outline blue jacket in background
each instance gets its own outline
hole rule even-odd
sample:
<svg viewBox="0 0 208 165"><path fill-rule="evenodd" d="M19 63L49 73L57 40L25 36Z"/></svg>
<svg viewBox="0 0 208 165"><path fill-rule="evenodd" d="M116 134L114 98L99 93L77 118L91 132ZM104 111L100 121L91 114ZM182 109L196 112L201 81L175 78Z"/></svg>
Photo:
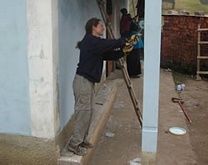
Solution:
<svg viewBox="0 0 208 165"><path fill-rule="evenodd" d="M134 49L139 49L144 47L143 42L141 37L139 37L139 41L134 45ZM132 31L130 32L130 36L129 39L132 35L137 34L139 33L137 31Z"/></svg>

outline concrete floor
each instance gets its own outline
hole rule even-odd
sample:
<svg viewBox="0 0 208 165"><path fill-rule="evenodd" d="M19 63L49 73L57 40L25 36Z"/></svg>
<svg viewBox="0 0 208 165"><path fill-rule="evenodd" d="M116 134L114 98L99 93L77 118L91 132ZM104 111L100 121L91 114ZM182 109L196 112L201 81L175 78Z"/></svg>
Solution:
<svg viewBox="0 0 208 165"><path fill-rule="evenodd" d="M60 159L59 163L62 165L72 164L95 165L137 165L141 164L141 129L125 83L120 70L116 70L116 72L111 75L101 89L97 96L96 107L97 114L94 118L91 129L91 142L93 142L95 146L93 149L89 150L87 155L83 157L79 157L71 154L66 151ZM192 165L196 164L196 157L191 146L190 141L189 132L182 136L178 136L168 133L168 128L176 126L182 127L187 130L186 120L183 113L178 111L179 108L177 104L173 103L171 100L172 97L177 97L177 93L175 90L175 85L172 77L172 73L161 69L160 76L160 88L159 111L158 140L156 158L156 165ZM131 79L136 93L140 101L142 108L143 77Z"/></svg>

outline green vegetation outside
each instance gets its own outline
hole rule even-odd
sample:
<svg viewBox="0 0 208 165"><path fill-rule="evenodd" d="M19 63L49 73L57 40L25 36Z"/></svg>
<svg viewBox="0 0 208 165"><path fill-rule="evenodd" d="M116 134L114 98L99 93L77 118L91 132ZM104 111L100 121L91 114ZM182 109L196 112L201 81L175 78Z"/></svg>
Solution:
<svg viewBox="0 0 208 165"><path fill-rule="evenodd" d="M208 11L208 4L206 5L201 3L200 0L176 0L176 5L174 10L181 11L179 10L184 10L190 12L190 14L193 14L194 12L198 12L198 11L207 13Z"/></svg>
<svg viewBox="0 0 208 165"><path fill-rule="evenodd" d="M203 13L208 14L208 0L175 0L175 6L174 10L172 7L173 7L172 3L168 2L164 2L167 0L163 0L162 4L163 14L165 14L169 11L168 10L185 11L187 11L191 14L194 14L194 12L205 12ZM135 16L136 12L136 8L137 0L129 0L129 13L133 16ZM206 1L207 4L204 4L200 2L202 1ZM172 0L168 0L170 1Z"/></svg>

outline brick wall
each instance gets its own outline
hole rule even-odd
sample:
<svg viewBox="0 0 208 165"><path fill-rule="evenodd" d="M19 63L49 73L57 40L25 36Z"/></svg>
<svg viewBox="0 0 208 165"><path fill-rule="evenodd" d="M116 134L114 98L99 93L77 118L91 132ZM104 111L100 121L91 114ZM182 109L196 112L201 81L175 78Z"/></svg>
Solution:
<svg viewBox="0 0 208 165"><path fill-rule="evenodd" d="M201 28L208 28L208 17L187 16L185 15L166 15L164 16L163 17L162 38L161 53L161 67L164 68L170 68L174 70L182 73L186 73L195 75L196 74L197 54L197 46L198 36L197 34L198 24L200 24ZM202 48L201 55L205 55L208 56L208 45L204 45L200 48ZM203 61L201 65L205 69L203 70L208 70L208 61ZM208 41L208 33L203 31L202 36L203 40L204 40Z"/></svg>

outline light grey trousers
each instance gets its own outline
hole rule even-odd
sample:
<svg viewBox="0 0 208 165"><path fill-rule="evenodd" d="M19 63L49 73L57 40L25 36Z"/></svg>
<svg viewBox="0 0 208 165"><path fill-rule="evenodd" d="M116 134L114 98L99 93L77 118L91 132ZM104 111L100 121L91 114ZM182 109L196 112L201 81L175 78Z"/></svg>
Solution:
<svg viewBox="0 0 208 165"><path fill-rule="evenodd" d="M82 76L76 74L74 78L73 84L73 88L75 100L75 112L74 117L75 117L73 133L72 137L70 141L71 144L76 146L86 140L88 141L88 133L90 126L92 117L94 101L94 83L91 82Z"/></svg>

